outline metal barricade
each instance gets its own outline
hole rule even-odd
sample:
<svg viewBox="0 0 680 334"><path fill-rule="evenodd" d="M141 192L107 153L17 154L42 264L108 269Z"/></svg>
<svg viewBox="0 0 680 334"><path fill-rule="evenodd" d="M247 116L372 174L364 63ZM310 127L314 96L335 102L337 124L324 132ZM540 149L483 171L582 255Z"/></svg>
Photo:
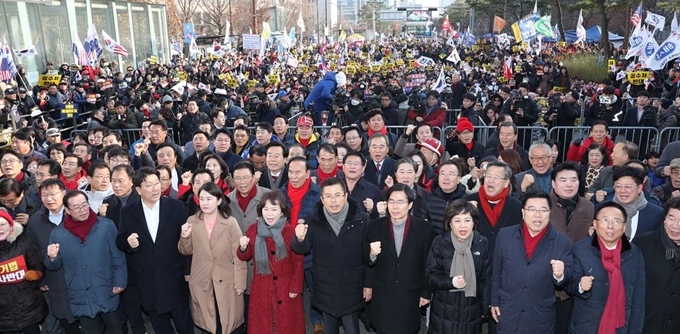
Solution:
<svg viewBox="0 0 680 334"><path fill-rule="evenodd" d="M544 127L540 126L517 126L518 134L517 143L521 146L526 150L528 150L532 143L538 141L545 141L548 137L548 129Z"/></svg>
<svg viewBox="0 0 680 334"><path fill-rule="evenodd" d="M669 127L665 128L659 132L659 139L657 143L658 148L657 152L661 153L664 149L667 144L675 141L680 140L680 127Z"/></svg>
<svg viewBox="0 0 680 334"><path fill-rule="evenodd" d="M590 129L589 127L577 126L556 126L549 129L547 138L557 142L559 151L560 159L557 161L564 161L566 158L566 154L572 142L576 139L584 139L588 137Z"/></svg>
<svg viewBox="0 0 680 334"><path fill-rule="evenodd" d="M444 124L446 126L454 125L457 124L458 115L460 114L461 110L462 109L447 109L446 112L446 120Z"/></svg>
<svg viewBox="0 0 680 334"><path fill-rule="evenodd" d="M478 142L484 146L486 146L491 135L495 130L496 128L492 126L475 126L474 129L475 135L474 140ZM454 131L456 128L456 126L447 126L442 133L441 140L444 145L446 140L453 130Z"/></svg>
<svg viewBox="0 0 680 334"><path fill-rule="evenodd" d="M639 146L639 150L637 159L644 160L646 154L650 151L658 151L658 146L659 136L658 129L653 127L610 127L609 130L610 136L616 142L623 140L627 140Z"/></svg>

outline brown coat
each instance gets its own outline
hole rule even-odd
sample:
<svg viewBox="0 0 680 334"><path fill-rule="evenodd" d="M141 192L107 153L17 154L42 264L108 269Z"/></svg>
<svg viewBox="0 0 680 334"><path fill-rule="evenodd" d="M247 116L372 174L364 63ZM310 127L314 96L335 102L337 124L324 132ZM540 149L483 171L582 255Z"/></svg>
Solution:
<svg viewBox="0 0 680 334"><path fill-rule="evenodd" d="M235 218L231 217L225 219L220 216L215 223L210 240L202 219L195 214L186 221L192 225L192 235L187 238L180 238L178 245L180 253L184 255L193 255L189 283L191 295L193 319L197 326L212 333L216 333L215 300L216 296L222 327L222 333L230 333L244 323L244 303L243 296L237 294L237 290L245 290L247 272L246 263L238 259L236 253L242 233Z"/></svg>

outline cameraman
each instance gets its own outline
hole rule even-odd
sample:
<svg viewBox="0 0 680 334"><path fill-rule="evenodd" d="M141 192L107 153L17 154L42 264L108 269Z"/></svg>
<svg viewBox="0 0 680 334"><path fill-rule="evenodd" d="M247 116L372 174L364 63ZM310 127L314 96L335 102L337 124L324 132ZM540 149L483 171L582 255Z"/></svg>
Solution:
<svg viewBox="0 0 680 334"><path fill-rule="evenodd" d="M623 105L622 100L615 95L616 90L612 85L608 85L603 88L602 94L597 96L593 104L587 113L586 120L587 124L592 125L595 121L600 120L607 122L608 126L612 127L621 125L623 120Z"/></svg>
<svg viewBox="0 0 680 334"><path fill-rule="evenodd" d="M440 98L440 94L435 90L429 90L426 95L426 100L421 105L418 110L412 110L408 112L408 119L417 123L418 124L427 124L433 127L443 128L446 117L446 106ZM438 134L434 135L438 137Z"/></svg>
<svg viewBox="0 0 680 334"><path fill-rule="evenodd" d="M350 91L350 101L348 107L349 112L356 121L360 115L364 113L364 109L362 106L364 91L358 88L355 88Z"/></svg>
<svg viewBox="0 0 680 334"><path fill-rule="evenodd" d="M115 103L115 115L113 115L108 123L108 127L111 129L134 129L139 127L137 119L134 114L130 109L126 107L124 102L119 101Z"/></svg>
<svg viewBox="0 0 680 334"><path fill-rule="evenodd" d="M304 103L305 108L309 108L310 104L314 103L314 124L320 126L331 125L333 121L332 105L336 89L343 88L347 82L346 75L341 72L328 72L323 78L322 80L316 83L305 100ZM327 112L327 118L325 124L323 124L323 113Z"/></svg>
<svg viewBox="0 0 680 334"><path fill-rule="evenodd" d="M559 93L555 93L549 96L550 104L550 109L543 117L545 122L548 123L549 127L558 126L575 126L575 122L580 116L580 107L578 103L579 94L576 90L572 90L565 94L567 95L562 95ZM558 106L554 107L553 103L559 104Z"/></svg>

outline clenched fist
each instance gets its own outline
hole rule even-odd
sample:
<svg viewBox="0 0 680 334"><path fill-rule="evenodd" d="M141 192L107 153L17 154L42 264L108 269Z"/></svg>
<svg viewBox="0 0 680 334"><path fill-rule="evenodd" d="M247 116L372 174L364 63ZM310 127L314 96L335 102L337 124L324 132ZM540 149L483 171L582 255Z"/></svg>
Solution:
<svg viewBox="0 0 680 334"><path fill-rule="evenodd" d="M137 233L132 233L127 239L129 245L134 249L138 247L139 247L139 238Z"/></svg>
<svg viewBox="0 0 680 334"><path fill-rule="evenodd" d="M373 257L377 257L381 252L381 242L379 241L374 242L370 243L370 256Z"/></svg>
<svg viewBox="0 0 680 334"><path fill-rule="evenodd" d="M191 236L192 232L192 226L191 224L187 222L188 223L183 224L181 228L181 237L183 238L187 238Z"/></svg>
<svg viewBox="0 0 680 334"><path fill-rule="evenodd" d="M186 171L181 175L182 185L187 186L190 184L191 180L192 174L190 171Z"/></svg>
<svg viewBox="0 0 680 334"><path fill-rule="evenodd" d="M394 180L391 175L390 177L389 174L385 179L385 184L387 188L391 188L394 184Z"/></svg>
<svg viewBox="0 0 680 334"><path fill-rule="evenodd" d="M239 241L240 247L242 251L244 251L246 250L248 245L250 241L250 239L246 236L242 236Z"/></svg>
<svg viewBox="0 0 680 334"><path fill-rule="evenodd" d="M534 184L535 180L534 176L530 174L525 174L522 181L521 186L521 188L522 192L526 192L529 187Z"/></svg>
<svg viewBox="0 0 680 334"><path fill-rule="evenodd" d="M57 256L59 252L60 245L57 243L53 244L48 245L47 252L47 256L52 260L54 260Z"/></svg>
<svg viewBox="0 0 680 334"><path fill-rule="evenodd" d="M466 283L465 279L463 275L459 275L452 278L452 283L454 287L458 289L462 289L466 287Z"/></svg>
<svg viewBox="0 0 680 334"><path fill-rule="evenodd" d="M295 228L295 232L297 239L299 242L303 242L305 238L307 233L308 227L306 224L302 223L303 224L298 224Z"/></svg>
<svg viewBox="0 0 680 334"><path fill-rule="evenodd" d="M596 202L600 203L600 202L604 201L605 197L607 196L607 192L602 190L599 190L595 192Z"/></svg>
<svg viewBox="0 0 680 334"><path fill-rule="evenodd" d="M374 205L374 203L372 199L370 198L366 198L363 202L363 203L365 207L367 212L370 213L372 212Z"/></svg>
<svg viewBox="0 0 680 334"><path fill-rule="evenodd" d="M564 274L564 264L562 261L558 260L551 260L550 263L552 267L554 276L557 280L561 280L563 278Z"/></svg>
<svg viewBox="0 0 680 334"><path fill-rule="evenodd" d="M385 201L381 201L377 203L377 211L380 216L385 216L387 213L387 202Z"/></svg>
<svg viewBox="0 0 680 334"><path fill-rule="evenodd" d="M580 286L582 291L583 290L585 292L589 291L592 287L593 281L594 281L594 277L592 276L583 276L580 281Z"/></svg>
<svg viewBox="0 0 680 334"><path fill-rule="evenodd" d="M104 217L106 217L108 206L108 204L106 203L104 203L100 205L99 204L98 211L99 216Z"/></svg>

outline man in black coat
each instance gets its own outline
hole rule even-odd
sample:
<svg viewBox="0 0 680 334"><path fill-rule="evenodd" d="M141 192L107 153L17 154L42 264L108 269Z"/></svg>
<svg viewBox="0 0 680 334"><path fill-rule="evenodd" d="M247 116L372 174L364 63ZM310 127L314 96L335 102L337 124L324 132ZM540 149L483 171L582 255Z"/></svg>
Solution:
<svg viewBox="0 0 680 334"><path fill-rule="evenodd" d="M512 100L509 106L509 110L505 110L505 106L503 112L509 112L513 117L515 123L519 126L533 126L536 121L538 120L540 109L537 103L529 97L529 85L524 82L519 84L516 100ZM518 137L518 141L519 145L527 149L531 143L531 130L527 131L521 131Z"/></svg>
<svg viewBox="0 0 680 334"><path fill-rule="evenodd" d="M499 136L499 143L497 146L486 149L483 155L484 157L489 156L493 156L497 157L502 150L507 149L517 150L522 160L523 170L531 169L527 151L522 146L517 144L518 136L518 130L516 124L509 122L501 124L498 130Z"/></svg>
<svg viewBox="0 0 680 334"><path fill-rule="evenodd" d="M623 117L623 121L621 125L624 127L639 128L658 128L658 110L649 103L650 94L646 91L640 91L637 95L636 105L628 108ZM627 129L625 132L626 139L634 143L639 143L639 149L638 156L632 158L637 158L641 160L645 158L651 139L652 133L649 129Z"/></svg>
<svg viewBox="0 0 680 334"><path fill-rule="evenodd" d="M420 307L429 304L432 292L425 275L428 254L434 237L434 232L430 223L409 214L414 201L413 190L402 184L397 184L387 190L387 216L371 222L368 231L370 265L373 269L373 279L371 311L371 320L378 333L417 333L420 328Z"/></svg>
<svg viewBox="0 0 680 334"><path fill-rule="evenodd" d="M199 112L199 108L196 100L190 100L187 104L186 113L180 120L180 130L182 135L181 142L182 145L191 140L194 133L199 130L201 124L205 122L212 123L210 118L207 113Z"/></svg>
<svg viewBox="0 0 680 334"><path fill-rule="evenodd" d="M389 150L389 142L388 137L380 133L376 133L368 140L369 154L369 158L365 168L364 177L365 180L375 185L380 189L385 188L385 180L387 176L391 176L394 178L395 161L387 155Z"/></svg>
<svg viewBox="0 0 680 334"><path fill-rule="evenodd" d="M349 197L354 199L364 211L370 214L376 213L375 206L381 198L381 191L377 186L365 180L362 176L365 170L367 162L366 158L359 152L349 152L343 159L344 180L349 193Z"/></svg>
<svg viewBox="0 0 680 334"><path fill-rule="evenodd" d="M64 211L63 198L67 192L62 180L50 179L41 183L40 190L43 201L43 206L31 216L26 227L27 234L36 245L44 259L47 255L47 249L52 230L64 221ZM39 285L49 306L49 313L42 327L49 333L57 333L76 334L81 334L78 324L70 311L68 294L64 274L63 267L57 271L45 271L45 275Z"/></svg>
<svg viewBox="0 0 680 334"><path fill-rule="evenodd" d="M133 184L141 199L126 204L121 210L118 236L115 243L120 250L129 254L129 265L133 274L132 281L139 289L139 295L143 310L147 312L156 333L175 333L171 323L171 318L178 333L185 334L193 333L194 327L189 306L189 290L185 278L190 272L190 258L180 255L177 246L180 238L181 226L187 219L186 210L180 201L161 196L160 172L144 166L133 175Z"/></svg>
<svg viewBox="0 0 680 334"><path fill-rule="evenodd" d="M680 292L680 198L676 197L668 201L665 210L665 219L663 228L643 234L634 239L634 243L641 250L645 265L645 317L642 333L667 334L680 333L680 299L676 297Z"/></svg>
<svg viewBox="0 0 680 334"><path fill-rule="evenodd" d="M259 186L270 189L277 189L288 182L288 169L286 163L288 157L289 151L287 146L280 142L270 142L266 147L266 160L265 162L266 166L262 172L259 182Z"/></svg>
<svg viewBox="0 0 680 334"><path fill-rule="evenodd" d="M218 154L222 158L229 168L229 172L233 171L235 165L240 161L244 160L242 157L234 153L231 149L232 142L233 140L231 135L225 128L221 128L214 131L213 135L214 139L214 152Z"/></svg>
<svg viewBox="0 0 680 334"><path fill-rule="evenodd" d="M337 334L340 320L347 334L359 334L359 313L364 307L364 302L371 300L371 270L365 266L369 263L369 246L366 239L369 221L368 216L353 199L349 199L344 182L337 178L329 178L321 184L321 202L316 205L312 213L304 222L296 226L296 236L292 241L292 248L296 253L305 254L313 250L313 264L312 262L314 292L311 305L322 311L323 318L324 334Z"/></svg>
<svg viewBox="0 0 680 334"><path fill-rule="evenodd" d="M437 178L432 186L432 192L428 193L426 197L422 200L417 217L428 220L436 235L442 234L443 229L442 222L446 208L451 202L464 196L466 192L466 187L458 185L462 174L462 167L459 163L449 160L441 164Z"/></svg>

